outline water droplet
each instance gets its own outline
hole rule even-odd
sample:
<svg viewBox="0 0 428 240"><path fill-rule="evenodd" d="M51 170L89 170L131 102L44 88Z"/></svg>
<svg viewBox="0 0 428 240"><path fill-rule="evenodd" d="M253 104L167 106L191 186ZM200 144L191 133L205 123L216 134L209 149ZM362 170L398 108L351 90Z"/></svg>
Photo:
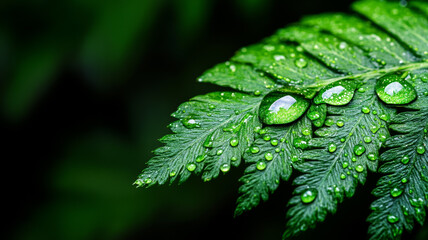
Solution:
<svg viewBox="0 0 428 240"><path fill-rule="evenodd" d="M345 138L341 138L340 140L341 142L345 142L346 139Z"/></svg>
<svg viewBox="0 0 428 240"><path fill-rule="evenodd" d="M366 114L367 114L371 111L370 110L368 107L364 106L365 107L362 107L361 111Z"/></svg>
<svg viewBox="0 0 428 240"><path fill-rule="evenodd" d="M192 128L200 127L200 124L194 119L190 117L186 118L185 118L181 120L182 125L189 129L194 129Z"/></svg>
<svg viewBox="0 0 428 240"><path fill-rule="evenodd" d="M364 139L365 144L366 143L370 143L372 140L372 138L368 136L365 136Z"/></svg>
<svg viewBox="0 0 428 240"><path fill-rule="evenodd" d="M279 142L278 141L277 139L272 139L271 142L272 147L273 146L277 146Z"/></svg>
<svg viewBox="0 0 428 240"><path fill-rule="evenodd" d="M216 155L220 156L221 155L223 154L223 150L221 149L219 149L216 153Z"/></svg>
<svg viewBox="0 0 428 240"><path fill-rule="evenodd" d="M299 159L297 155L293 155L291 158L292 163L293 162L297 162Z"/></svg>
<svg viewBox="0 0 428 240"><path fill-rule="evenodd" d="M221 165L220 170L224 173L228 172L230 169L230 165L228 163L224 163L226 164Z"/></svg>
<svg viewBox="0 0 428 240"><path fill-rule="evenodd" d="M257 163L256 168L261 171L262 169L263 171L266 167L266 163L264 161L260 161L258 162Z"/></svg>
<svg viewBox="0 0 428 240"><path fill-rule="evenodd" d="M379 139L381 142L385 142L387 138L388 137L384 134L379 134Z"/></svg>
<svg viewBox="0 0 428 240"><path fill-rule="evenodd" d="M389 74L377 80L376 87L376 92L381 100L388 104L406 104L412 102L416 98L417 94L413 86L408 82L401 76L396 74Z"/></svg>
<svg viewBox="0 0 428 240"><path fill-rule="evenodd" d="M403 183L407 183L408 181L408 179L406 178L402 178L401 181Z"/></svg>
<svg viewBox="0 0 428 240"><path fill-rule="evenodd" d="M204 161L206 157L206 155L201 155L197 156L198 157L194 160L199 163L200 162Z"/></svg>
<svg viewBox="0 0 428 240"><path fill-rule="evenodd" d="M368 153L367 156L368 159L372 161L373 161L377 160L377 154L373 153Z"/></svg>
<svg viewBox="0 0 428 240"><path fill-rule="evenodd" d="M292 122L299 118L306 110L309 106L309 101L302 96L296 94L286 93L279 91L271 92L264 97L260 105L259 115L262 122L269 125L276 124L284 124Z"/></svg>
<svg viewBox="0 0 428 240"><path fill-rule="evenodd" d="M297 148L299 148L303 150L307 149L309 147L307 142L306 139L302 138L295 138L293 142L293 145Z"/></svg>
<svg viewBox="0 0 428 240"><path fill-rule="evenodd" d="M343 127L344 125L344 121L340 120L339 119L336 123L337 126L339 127Z"/></svg>
<svg viewBox="0 0 428 240"><path fill-rule="evenodd" d="M404 156L401 160L401 163L406 164L408 164L410 160L408 156Z"/></svg>
<svg viewBox="0 0 428 240"><path fill-rule="evenodd" d="M354 149L354 153L359 156L363 154L365 151L365 147L362 145L359 144L355 146Z"/></svg>
<svg viewBox="0 0 428 240"><path fill-rule="evenodd" d="M273 154L268 152L266 153L265 154L265 159L269 161L273 159Z"/></svg>
<svg viewBox="0 0 428 240"><path fill-rule="evenodd" d="M214 137L212 134L206 138L204 142L203 146L207 148L211 148L213 147Z"/></svg>
<svg viewBox="0 0 428 240"><path fill-rule="evenodd" d="M390 192L391 196L393 197L397 197L401 195L403 191L403 190L396 187L395 187L391 189Z"/></svg>
<svg viewBox="0 0 428 240"><path fill-rule="evenodd" d="M329 143L328 150L328 151L332 153L332 152L336 151L336 147L337 148L336 144L332 143L330 145Z"/></svg>
<svg viewBox="0 0 428 240"><path fill-rule="evenodd" d="M348 103L352 100L354 94L355 86L355 85L349 82L345 81L339 81L328 85L321 90L320 90L318 94L314 99L315 104L326 103L332 105L344 105Z"/></svg>
<svg viewBox="0 0 428 240"><path fill-rule="evenodd" d="M235 138L232 138L230 141L230 145L233 147L235 147L239 144L239 140Z"/></svg>
<svg viewBox="0 0 428 240"><path fill-rule="evenodd" d="M360 173L364 171L364 167L361 165L357 165L355 168L356 171Z"/></svg>
<svg viewBox="0 0 428 240"><path fill-rule="evenodd" d="M297 59L296 58L295 62L294 62L297 67L302 68L306 67L307 65L307 61L305 59L301 58Z"/></svg>
<svg viewBox="0 0 428 240"><path fill-rule="evenodd" d="M311 130L307 128L306 128L302 130L302 134L307 136L311 134Z"/></svg>
<svg viewBox="0 0 428 240"><path fill-rule="evenodd" d="M188 163L186 167L188 171L192 172L193 171L196 169L196 164L192 163Z"/></svg>
<svg viewBox="0 0 428 240"><path fill-rule="evenodd" d="M308 116L309 119L313 121L314 120L316 120L320 118L320 113L316 111L311 111L313 112L309 112L307 116Z"/></svg>
<svg viewBox="0 0 428 240"><path fill-rule="evenodd" d="M423 145L419 145L418 147L417 145L416 151L417 153L422 155L423 154L425 153L425 147Z"/></svg>
<svg viewBox="0 0 428 240"><path fill-rule="evenodd" d="M399 220L399 218L391 214L387 216L387 220L388 222L393 224L394 223L398 222Z"/></svg>
<svg viewBox="0 0 428 240"><path fill-rule="evenodd" d="M346 179L346 175L342 173L340 176L340 177L342 180Z"/></svg>
<svg viewBox="0 0 428 240"><path fill-rule="evenodd" d="M318 192L317 189L313 188L309 188L311 189L308 189L300 195L301 199L302 202L306 204L313 202L317 196Z"/></svg>
<svg viewBox="0 0 428 240"><path fill-rule="evenodd" d="M254 154L258 153L260 151L259 147L255 146L251 146L253 147L250 147L250 152Z"/></svg>
<svg viewBox="0 0 428 240"><path fill-rule="evenodd" d="M170 177L174 177L176 175L176 171L171 171L169 175Z"/></svg>

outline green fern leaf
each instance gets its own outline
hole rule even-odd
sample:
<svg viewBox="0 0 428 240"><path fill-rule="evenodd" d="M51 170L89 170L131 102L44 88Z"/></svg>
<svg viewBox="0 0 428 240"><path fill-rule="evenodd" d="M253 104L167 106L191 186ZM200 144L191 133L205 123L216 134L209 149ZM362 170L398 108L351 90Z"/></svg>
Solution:
<svg viewBox="0 0 428 240"><path fill-rule="evenodd" d="M424 2L412 2L404 6L396 2L367 0L355 2L352 7L356 14L332 13L306 17L300 22L279 30L272 36L266 38L260 43L241 48L230 60L215 66L204 73L197 81L231 88L237 92L218 92L196 97L181 105L172 116L178 119L170 125L173 134L163 137L160 141L166 145L158 148L136 182L136 186L148 186L174 181L183 182L193 173L200 174L205 181L218 177L221 172L226 173L244 159L247 166L241 181L235 216L257 206L279 187L280 182L289 180L293 169L300 174L292 183L297 186L289 203L288 220L283 238L293 237L325 220L328 214L334 214L343 200L355 194L358 183L364 185L368 171L384 173L373 193L378 199L372 204L373 212L368 219L371 224L369 232L373 239L400 238L403 229L412 230L415 220L422 224L425 218L425 207L428 201L427 171L428 87L428 4ZM277 94L302 95L297 98L304 102L294 122L278 125L263 123L259 117L260 111L275 111L263 104L273 90ZM401 164L403 156L408 156L407 164ZM383 164L378 170L379 158Z"/></svg>
<svg viewBox="0 0 428 240"><path fill-rule="evenodd" d="M425 219L426 214L424 206L427 206L428 184L428 153L425 149L428 147L428 97L423 93L428 93L428 85L426 82L428 78L428 71L414 73L415 83L418 88L419 96L417 101L407 107L414 110L402 112L395 116L392 120L391 129L399 133L386 141L386 145L389 149L381 155L382 165L378 172L387 174L378 181L378 187L372 192L378 199L372 203L372 208L373 212L368 219L371 223L369 230L372 239L399 239L404 229L411 231L414 225L414 219L422 225ZM425 82L420 80L425 78Z"/></svg>

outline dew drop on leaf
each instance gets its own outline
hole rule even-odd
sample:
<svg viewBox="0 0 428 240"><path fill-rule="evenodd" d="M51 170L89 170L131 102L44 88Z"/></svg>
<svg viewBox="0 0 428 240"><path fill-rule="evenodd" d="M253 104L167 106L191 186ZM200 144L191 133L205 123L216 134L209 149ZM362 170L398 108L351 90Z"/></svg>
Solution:
<svg viewBox="0 0 428 240"><path fill-rule="evenodd" d="M233 147L235 147L239 144L239 140L235 138L232 138L230 141L230 145Z"/></svg>
<svg viewBox="0 0 428 240"><path fill-rule="evenodd" d="M395 74L389 74L377 80L376 87L376 92L380 99L384 102L388 104L405 104L409 103L415 99L417 95L415 90L413 86L399 75Z"/></svg>
<svg viewBox="0 0 428 240"><path fill-rule="evenodd" d="M221 165L220 170L225 173L229 171L230 169L230 165L228 163L224 163L226 164Z"/></svg>
<svg viewBox="0 0 428 240"><path fill-rule="evenodd" d="M255 146L251 146L253 147L250 147L250 152L254 154L258 153L260 151L259 147Z"/></svg>
<svg viewBox="0 0 428 240"><path fill-rule="evenodd" d="M349 82L345 81L339 81L328 85L321 90L320 90L318 94L314 99L315 104L326 103L332 105L344 105L350 102L352 99L354 95L355 85Z"/></svg>
<svg viewBox="0 0 428 240"><path fill-rule="evenodd" d="M313 202L317 196L318 192L316 189L312 188L310 188L303 192L300 197L302 202L307 204Z"/></svg>
<svg viewBox="0 0 428 240"><path fill-rule="evenodd" d="M364 171L364 167L361 165L357 165L355 168L356 171L360 173Z"/></svg>
<svg viewBox="0 0 428 240"><path fill-rule="evenodd" d="M302 96L295 94L291 93L287 93L279 91L271 92L264 97L260 105L259 115L262 122L269 125L280 124L284 124L292 122L299 118L306 110L309 106L309 101Z"/></svg>
<svg viewBox="0 0 428 240"><path fill-rule="evenodd" d="M297 59L296 58L295 62L294 62L297 67L302 68L306 67L308 63L307 62L305 59L301 58Z"/></svg>
<svg viewBox="0 0 428 240"><path fill-rule="evenodd" d="M395 187L391 189L390 192L391 196L393 197L397 197L401 195L403 191L403 190L396 187Z"/></svg>
<svg viewBox="0 0 428 240"><path fill-rule="evenodd" d="M190 164L187 164L186 169L187 167L187 170L191 172L195 170L196 168L196 164L192 163L188 163Z"/></svg>
<svg viewBox="0 0 428 240"><path fill-rule="evenodd" d="M333 152L335 152L337 147L336 144L332 143L330 145L329 143L328 150L328 151L332 153Z"/></svg>
<svg viewBox="0 0 428 240"><path fill-rule="evenodd" d="M265 169L266 167L266 163L263 161L259 161L256 166L257 169L260 170L260 171Z"/></svg>
<svg viewBox="0 0 428 240"><path fill-rule="evenodd" d="M294 147L299 148L303 150L307 149L309 147L307 142L306 139L302 138L295 138L293 142Z"/></svg>
<svg viewBox="0 0 428 240"><path fill-rule="evenodd" d="M394 223L398 222L399 220L399 218L398 217L391 214L387 216L387 220L388 222L393 224Z"/></svg>
<svg viewBox="0 0 428 240"><path fill-rule="evenodd" d="M195 119L191 118L185 118L181 120L182 125L189 129L194 129L192 128L200 127L200 125Z"/></svg>
<svg viewBox="0 0 428 240"><path fill-rule="evenodd" d="M365 147L362 145L359 144L355 146L354 149L354 153L359 156L363 154L365 151Z"/></svg>
<svg viewBox="0 0 428 240"><path fill-rule="evenodd" d="M378 160L377 159L377 155L374 153L368 153L367 156L368 159L372 161Z"/></svg>
<svg viewBox="0 0 428 240"><path fill-rule="evenodd" d="M408 164L410 159L409 158L408 156L404 156L401 160L401 163L406 164Z"/></svg>
<svg viewBox="0 0 428 240"><path fill-rule="evenodd" d="M265 159L269 161L273 159L273 154L269 152L268 152L266 153L265 154Z"/></svg>
<svg viewBox="0 0 428 240"><path fill-rule="evenodd" d="M417 153L422 155L423 154L425 153L425 147L423 145L419 145L418 147L417 145L416 151Z"/></svg>

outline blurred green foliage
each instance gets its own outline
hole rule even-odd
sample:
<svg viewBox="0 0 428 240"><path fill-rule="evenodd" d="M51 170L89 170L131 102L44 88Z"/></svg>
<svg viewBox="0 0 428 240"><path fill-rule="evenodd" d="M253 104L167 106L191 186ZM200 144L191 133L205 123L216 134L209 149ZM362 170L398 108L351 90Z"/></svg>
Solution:
<svg viewBox="0 0 428 240"><path fill-rule="evenodd" d="M232 218L241 168L208 184L195 177L182 186L160 187L144 190L134 188L131 184L151 155L150 151L161 145L154 140L169 132L165 126L172 120L168 116L182 102L195 95L218 89L214 87L195 83L195 79L206 69L228 58L240 47L256 42L274 32L278 28L297 20L303 15L329 11L347 11L350 1L225 0L137 0L115 1L80 0L2 0L0 4L0 118L2 132L9 145L4 146L3 154L12 166L7 168L6 180L8 229L5 239L233 239L279 239L283 231L285 203L291 194L291 187L286 185L272 197L269 207L264 205L245 216L236 219ZM355 222L363 222L368 212L368 205L354 209L351 201L347 210L323 225L340 224L350 214L355 215ZM330 229L308 234L304 238L330 236ZM427 233L425 228L415 239L426 239ZM363 230L355 236L365 236L366 225ZM342 232L349 231L350 227L344 226Z"/></svg>

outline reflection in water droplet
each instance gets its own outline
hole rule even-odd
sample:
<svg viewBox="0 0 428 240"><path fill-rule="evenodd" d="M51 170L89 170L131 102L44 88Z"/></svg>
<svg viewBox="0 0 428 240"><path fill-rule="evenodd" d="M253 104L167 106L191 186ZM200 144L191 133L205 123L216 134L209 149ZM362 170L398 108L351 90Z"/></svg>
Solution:
<svg viewBox="0 0 428 240"><path fill-rule="evenodd" d="M313 188L310 188L305 191L300 195L301 199L302 202L306 204L313 202L317 196L318 192L317 189Z"/></svg>
<svg viewBox="0 0 428 240"><path fill-rule="evenodd" d="M376 92L381 100L388 104L405 104L409 103L415 99L417 95L414 87L401 76L396 74L389 74L377 80L376 87Z"/></svg>
<svg viewBox="0 0 428 240"><path fill-rule="evenodd" d="M363 154L365 151L365 147L362 145L359 144L355 146L354 149L354 153L359 156Z"/></svg>
<svg viewBox="0 0 428 240"><path fill-rule="evenodd" d="M392 197L397 197L401 195L403 191L403 190L396 187L395 187L391 189L390 193Z"/></svg>
<svg viewBox="0 0 428 240"><path fill-rule="evenodd" d="M344 105L348 103L352 100L354 94L355 86L355 85L349 82L345 81L339 81L328 85L321 90L315 98L314 101L316 104L325 103L332 105Z"/></svg>
<svg viewBox="0 0 428 240"><path fill-rule="evenodd" d="M295 94L290 93L286 93L279 91L275 91L266 95L263 99L260 105L259 115L262 122L269 125L278 124L284 124L292 122L299 118L306 110L309 106L309 101L302 96Z"/></svg>

